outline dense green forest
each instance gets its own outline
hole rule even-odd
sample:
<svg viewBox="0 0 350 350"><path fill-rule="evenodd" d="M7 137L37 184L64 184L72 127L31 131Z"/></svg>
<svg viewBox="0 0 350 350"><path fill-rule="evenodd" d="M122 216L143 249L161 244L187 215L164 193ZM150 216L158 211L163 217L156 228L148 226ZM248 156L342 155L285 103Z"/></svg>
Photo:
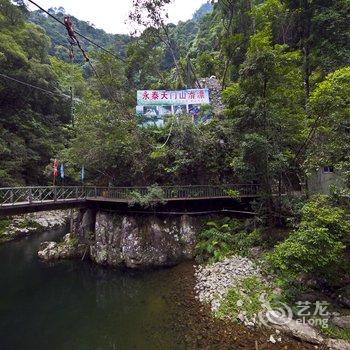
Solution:
<svg viewBox="0 0 350 350"><path fill-rule="evenodd" d="M347 181L349 172L349 60L349 2L345 0L305 2L274 0L251 2L222 0L212 5L206 4L194 15L192 20L175 25L166 23L162 11L166 2L141 1L129 18L143 30L135 37L110 35L74 18L73 23L81 32L120 56L120 60L81 41L91 59L91 66L75 47L76 64L71 65L67 57L69 42L63 26L37 11L29 13L20 0L15 4L1 0L1 66L4 74L56 93L48 94L10 80L1 79L1 185L48 183L50 159L56 157L66 164L68 183L78 180L78 170L83 164L87 170L88 181L118 185L225 183L238 181L259 183L267 197L276 187L294 191L316 167L331 165L342 173ZM135 91L141 88L173 88L197 85L198 78L214 75L222 82L224 98L227 108L223 115L216 115L214 121L208 125L194 126L185 114L179 122L170 123L164 128L139 129L134 115ZM61 20L64 15L64 8L49 10ZM75 94L73 104L69 98L71 86Z"/></svg>
<svg viewBox="0 0 350 350"><path fill-rule="evenodd" d="M52 161L56 158L66 166L65 184L79 184L79 172L83 165L86 171L86 184L124 186L179 185L247 183L259 184L260 197L253 207L257 214L253 226L264 227L262 239L271 251L267 259L285 284L295 287L295 282L317 276L319 284L333 290L349 283L349 212L345 200L350 182L350 0L220 0L204 6L188 21L176 25L167 23L164 8L171 0L135 0L130 18L141 30L133 36L107 34L73 17L76 29L113 52L118 58L81 41L91 60L87 63L76 46L74 65L67 58L70 47L64 27L38 12L29 13L22 1L0 0L0 186L49 184L52 180ZM190 116L184 115L171 119L162 129L155 126L140 129L135 115L136 89L172 89L198 86L199 78L214 76L222 83L225 111L215 115L209 124L194 125ZM330 166L342 178L343 188L332 188L331 195L308 198L307 179L321 167ZM205 237L204 247L209 255L221 244L226 248L236 245L224 224L225 232L220 232L220 225L215 226ZM286 228L292 233L282 237L275 233L276 226ZM49 10L62 20L64 9Z"/></svg>
<svg viewBox="0 0 350 350"><path fill-rule="evenodd" d="M81 41L84 48L92 58L93 66L85 62L79 50L75 48L76 63L72 66L67 58L70 46L64 26L37 11L29 13L20 0L15 4L1 0L1 63L2 73L57 93L50 95L1 78L1 164L1 185L46 183L49 179L44 169L55 156L67 164L68 181L73 182L81 165L86 167L89 181L122 185L219 183L237 181L252 181L260 184L267 195L277 186L292 190L305 181L306 175L321 166L332 165L346 177L349 172L349 102L349 1L329 1L303 2L271 0L262 2L220 1L212 5L206 4L194 15L192 20L174 25L165 23L162 9L170 1L162 1L152 6L152 1L142 1L129 16L142 29L139 36L130 37L107 34L73 17L73 22L82 33L120 56L119 60ZM184 114L180 123L171 123L165 128L138 129L134 116L135 90L142 88L170 88L196 86L199 77L212 76L219 77L224 88L223 96L227 106L225 115L217 115L210 125L194 126ZM62 20L65 11L61 8L49 11ZM71 86L75 92L74 107L69 98ZM75 124L72 128L72 109L75 109ZM161 147L167 139L171 130L169 141Z"/></svg>

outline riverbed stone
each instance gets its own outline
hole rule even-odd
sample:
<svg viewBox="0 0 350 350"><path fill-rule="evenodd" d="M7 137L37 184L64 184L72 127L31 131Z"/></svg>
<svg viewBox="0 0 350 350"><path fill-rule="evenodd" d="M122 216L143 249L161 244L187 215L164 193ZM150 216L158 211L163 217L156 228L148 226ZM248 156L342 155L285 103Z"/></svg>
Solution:
<svg viewBox="0 0 350 350"><path fill-rule="evenodd" d="M330 320L331 324L339 328L346 329L346 328L350 328L350 315L346 316L343 316L335 317Z"/></svg>
<svg viewBox="0 0 350 350"><path fill-rule="evenodd" d="M316 329L309 325L305 323L303 323L281 316L274 312L269 312L269 319L274 319L274 323L272 327L292 336L306 342L314 344L322 344L324 341L324 339Z"/></svg>
<svg viewBox="0 0 350 350"><path fill-rule="evenodd" d="M347 342L347 341L339 339L328 339L325 343L329 350L350 350L350 343Z"/></svg>
<svg viewBox="0 0 350 350"><path fill-rule="evenodd" d="M211 265L203 266L198 266L195 271L196 281L195 289L198 295L198 298L201 302L210 304L213 312L216 312L220 306L229 289L237 286L243 278L251 276L261 276L258 267L248 258L237 256L232 256ZM242 323L246 322L247 323L252 322L252 320L248 320L244 317L244 311L243 309L239 316Z"/></svg>
<svg viewBox="0 0 350 350"><path fill-rule="evenodd" d="M67 223L69 214L67 210L60 210L54 211L40 212L14 216L10 224L2 234L2 239L0 239L0 243L4 241L8 241L26 236L35 233L64 227Z"/></svg>
<svg viewBox="0 0 350 350"><path fill-rule="evenodd" d="M350 284L349 284L340 290L334 295L333 296L338 302L340 304L348 308L350 308Z"/></svg>
<svg viewBox="0 0 350 350"><path fill-rule="evenodd" d="M270 335L269 342L272 342L270 343L275 344L276 342L276 340L273 335Z"/></svg>
<svg viewBox="0 0 350 350"><path fill-rule="evenodd" d="M53 242L45 242L41 243L40 248L38 252L38 257L43 260L48 261L62 259L68 259L82 257L84 256L87 250L87 246L78 242L78 241L72 234L68 234L64 236L63 241L59 243Z"/></svg>

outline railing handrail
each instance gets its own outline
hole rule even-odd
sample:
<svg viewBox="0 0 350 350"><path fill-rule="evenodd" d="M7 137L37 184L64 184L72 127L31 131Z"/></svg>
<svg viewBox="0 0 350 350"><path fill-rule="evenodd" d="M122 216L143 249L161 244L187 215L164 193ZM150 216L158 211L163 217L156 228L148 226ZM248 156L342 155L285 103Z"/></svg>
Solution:
<svg viewBox="0 0 350 350"><path fill-rule="evenodd" d="M133 189L137 188L148 189L153 187L151 186L118 186L95 186L91 185L85 186L78 185L76 186L30 186L10 187L6 187L0 188L0 192L2 190L30 189L47 189L76 188L87 188L94 189L92 188L103 189ZM152 185L161 188L187 188L204 187L211 188L215 187L248 186L254 186L258 187L258 184L240 183L233 184L211 185L162 185L160 186L156 185Z"/></svg>
<svg viewBox="0 0 350 350"><path fill-rule="evenodd" d="M153 186L125 187L109 187L87 186L29 186L27 187L12 187L0 188L0 207L11 205L18 203L25 204L37 204L37 203L79 200L79 201L94 198L102 197L110 199L128 200L132 200L131 192L139 192L145 196ZM164 200L170 199L223 198L230 197L228 190L232 189L238 191L243 196L256 195L258 191L259 186L255 184L225 184L221 185L208 185L158 186L164 193Z"/></svg>
<svg viewBox="0 0 350 350"><path fill-rule="evenodd" d="M0 192L2 190L10 190L27 189L43 189L66 188L83 188L88 186L23 186L21 187L6 187L0 188Z"/></svg>

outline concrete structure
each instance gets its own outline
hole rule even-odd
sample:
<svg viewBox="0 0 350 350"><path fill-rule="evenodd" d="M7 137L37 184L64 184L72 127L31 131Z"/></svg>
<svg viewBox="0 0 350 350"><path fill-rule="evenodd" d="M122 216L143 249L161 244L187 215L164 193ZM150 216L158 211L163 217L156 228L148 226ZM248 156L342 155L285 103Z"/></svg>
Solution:
<svg viewBox="0 0 350 350"><path fill-rule="evenodd" d="M310 193L319 193L329 195L330 193L331 186L341 187L345 187L345 183L344 180L340 174L336 172L332 166L326 166L318 169L314 174L309 177L308 182L308 189Z"/></svg>

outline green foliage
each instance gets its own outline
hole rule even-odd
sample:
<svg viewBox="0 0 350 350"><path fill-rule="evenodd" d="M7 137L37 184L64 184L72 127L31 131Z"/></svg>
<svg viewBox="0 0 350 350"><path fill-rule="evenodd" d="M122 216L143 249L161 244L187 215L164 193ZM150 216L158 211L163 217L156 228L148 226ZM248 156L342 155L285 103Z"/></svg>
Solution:
<svg viewBox="0 0 350 350"><path fill-rule="evenodd" d="M233 238L233 245L232 249L234 253L244 256L249 256L250 250L250 248L260 246L264 246L265 244L261 231L257 229L254 230L250 232L249 232L245 230L242 230L235 234Z"/></svg>
<svg viewBox="0 0 350 350"><path fill-rule="evenodd" d="M349 131L350 125L349 119L350 93L350 67L346 67L329 74L322 82L317 85L310 98L310 107L313 114L313 120L315 133L307 153L308 158L305 166L309 171L326 164L332 164L337 171L348 181L350 180L350 135Z"/></svg>
<svg viewBox="0 0 350 350"><path fill-rule="evenodd" d="M215 60L212 55L207 52L204 52L198 57L197 62L198 68L200 76L207 77L211 77L209 76L215 75Z"/></svg>
<svg viewBox="0 0 350 350"><path fill-rule="evenodd" d="M344 252L345 246L341 240L349 231L349 221L343 209L330 205L326 196L316 196L302 208L302 220L298 229L292 232L289 237L283 242L276 245L272 253L268 255L268 260L286 281L293 282L300 274L304 274L320 278L329 276L344 263Z"/></svg>
<svg viewBox="0 0 350 350"><path fill-rule="evenodd" d="M63 124L69 120L69 106L64 98L57 95L50 95L2 77L0 81L0 132L0 186L22 185L26 183L35 184L46 184L47 178L43 176L45 168L65 140L65 135L62 129ZM0 69L2 73L14 78L39 87L43 89L59 93L59 85L52 67L49 63L47 51L50 43L49 39L39 27L25 22L21 10L7 0L0 0Z"/></svg>
<svg viewBox="0 0 350 350"><path fill-rule="evenodd" d="M145 208L152 208L158 204L165 204L166 202L164 198L164 192L162 188L157 185L154 185L147 188L146 193L140 193L139 191L135 191L131 192L132 201L129 205L129 206L133 206L138 205Z"/></svg>
<svg viewBox="0 0 350 350"><path fill-rule="evenodd" d="M196 261L203 262L207 261L211 263L222 260L224 258L228 255L232 253L234 238L233 238L235 231L241 224L237 221L226 218L221 221L216 222L212 221L207 222L206 225L200 233L198 239L198 243L196 246Z"/></svg>
<svg viewBox="0 0 350 350"><path fill-rule="evenodd" d="M350 342L350 328L342 329L340 329L336 327L331 325L327 325L326 327L322 327L321 330L322 333L326 336L332 338L338 339L342 339L348 342Z"/></svg>
<svg viewBox="0 0 350 350"><path fill-rule="evenodd" d="M264 309L262 304L263 304L261 297L264 295L266 301L272 302L274 298L272 294L271 289L268 285L256 276L250 276L241 280L235 288L230 289L224 299L216 313L216 317L223 318L228 316L235 319L243 310L246 312L245 316L249 319L255 316Z"/></svg>
<svg viewBox="0 0 350 350"><path fill-rule="evenodd" d="M302 228L323 228L327 229L332 236L336 238L343 239L350 235L350 217L348 213L343 208L333 205L329 197L324 195L319 195L315 196L307 203L306 203L301 211L302 215L302 220L300 226Z"/></svg>
<svg viewBox="0 0 350 350"><path fill-rule="evenodd" d="M240 197L240 192L236 190L230 189L226 191L227 195L233 199L239 199Z"/></svg>
<svg viewBox="0 0 350 350"><path fill-rule="evenodd" d="M207 262L211 263L222 260L224 258L229 255L235 254L244 255L249 255L249 248L263 244L260 230L253 230L252 232L248 232L245 230L244 223L238 220L227 218L224 219L216 221L209 221L201 231L199 235L198 242L196 249L196 260L200 262Z"/></svg>
<svg viewBox="0 0 350 350"><path fill-rule="evenodd" d="M289 238L275 247L274 252L270 255L269 260L276 269L287 279L294 279L298 274L303 273L319 276L327 276L341 261L343 251L345 247L341 242L332 237L327 229L323 228L313 228L302 228L292 233Z"/></svg>
<svg viewBox="0 0 350 350"><path fill-rule="evenodd" d="M4 233L8 228L12 221L10 220L12 219L7 218L3 218L1 219L0 220L0 235Z"/></svg>

